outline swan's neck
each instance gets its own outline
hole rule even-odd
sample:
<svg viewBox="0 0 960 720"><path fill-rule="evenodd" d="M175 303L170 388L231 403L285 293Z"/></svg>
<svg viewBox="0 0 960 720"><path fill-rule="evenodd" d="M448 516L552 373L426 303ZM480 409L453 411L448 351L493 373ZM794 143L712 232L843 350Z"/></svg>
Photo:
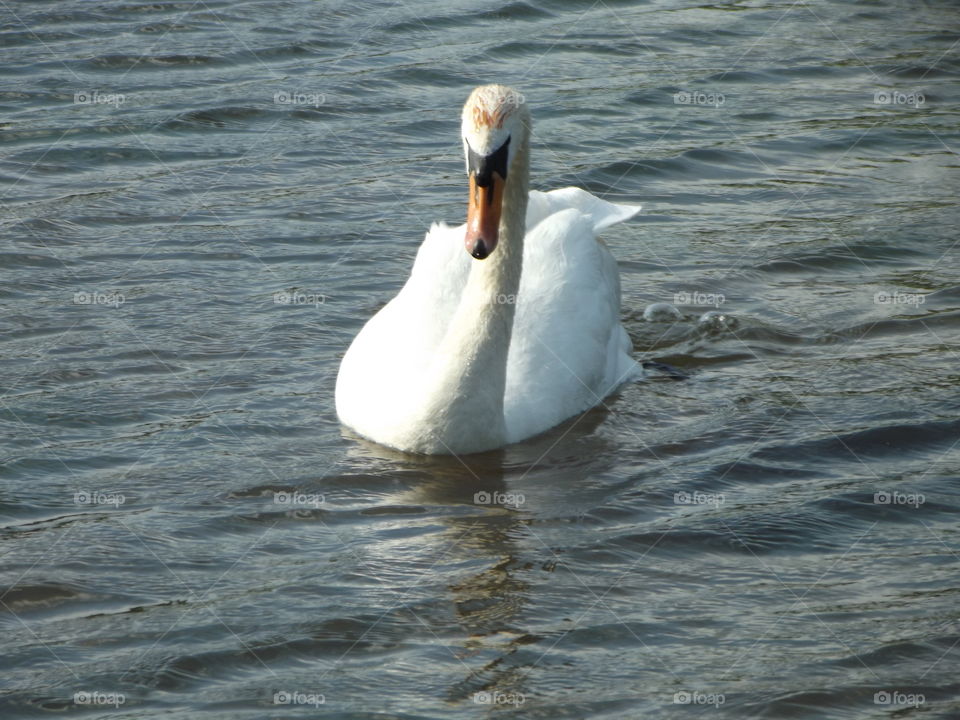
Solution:
<svg viewBox="0 0 960 720"><path fill-rule="evenodd" d="M427 452L445 453L456 447L459 452L474 452L497 447L505 443L504 401L508 353L521 277L529 183L528 142L524 139L514 156L505 187L497 247L487 259L471 261L471 270L459 304L431 368L422 408L426 409L421 436Z"/></svg>

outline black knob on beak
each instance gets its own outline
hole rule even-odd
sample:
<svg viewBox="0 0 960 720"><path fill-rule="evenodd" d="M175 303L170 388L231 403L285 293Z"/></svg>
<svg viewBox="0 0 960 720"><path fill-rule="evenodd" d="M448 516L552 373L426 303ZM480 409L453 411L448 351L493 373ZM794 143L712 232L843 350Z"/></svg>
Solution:
<svg viewBox="0 0 960 720"><path fill-rule="evenodd" d="M484 259L489 256L489 251L483 238L478 238L471 253L472 257L479 259Z"/></svg>

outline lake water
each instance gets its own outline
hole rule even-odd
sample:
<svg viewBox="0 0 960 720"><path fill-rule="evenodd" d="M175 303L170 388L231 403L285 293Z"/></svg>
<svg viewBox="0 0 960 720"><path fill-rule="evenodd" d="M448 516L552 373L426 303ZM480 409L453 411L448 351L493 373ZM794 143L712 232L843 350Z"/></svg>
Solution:
<svg viewBox="0 0 960 720"><path fill-rule="evenodd" d="M391 2L56 1L0 3L0 265L0 522L0 717L169 718L817 718L960 718L960 250L958 246L960 17L955 2L630 1ZM473 86L497 80L519 88L534 115L532 185L542 190L576 184L608 199L644 203L641 216L604 234L621 267L624 321L640 358L683 372L652 371L586 414L517 447L462 460L399 455L357 439L338 425L332 398L339 359L364 322L400 288L430 221L463 222L466 200L458 111ZM680 318L643 315L653 303L677 306Z"/></svg>

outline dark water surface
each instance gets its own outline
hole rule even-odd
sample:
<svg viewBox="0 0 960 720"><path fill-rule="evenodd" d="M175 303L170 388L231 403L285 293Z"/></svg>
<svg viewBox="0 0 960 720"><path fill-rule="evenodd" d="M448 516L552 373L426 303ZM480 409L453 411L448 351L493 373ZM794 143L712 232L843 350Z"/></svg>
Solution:
<svg viewBox="0 0 960 720"><path fill-rule="evenodd" d="M960 218L958 198L960 10L954 1L808 2L354 2L0 1L0 328L0 624L0 718L480 718L813 718L960 717ZM338 359L367 318L399 289L430 221L463 222L466 196L457 115L471 87L492 80L518 86L534 114L533 186L544 190L575 183L607 198L645 204L642 216L605 234L623 273L624 319L640 357L685 370L686 381L658 372L544 436L479 458L422 459L378 449L343 432L332 409ZM654 302L680 306L680 318L643 313Z"/></svg>

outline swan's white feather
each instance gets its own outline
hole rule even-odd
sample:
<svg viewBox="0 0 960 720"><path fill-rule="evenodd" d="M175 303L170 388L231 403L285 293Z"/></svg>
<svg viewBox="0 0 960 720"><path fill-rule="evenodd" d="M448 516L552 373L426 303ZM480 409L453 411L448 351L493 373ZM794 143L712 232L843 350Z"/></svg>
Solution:
<svg viewBox="0 0 960 720"><path fill-rule="evenodd" d="M594 405L640 371L630 355L631 343L619 320L620 290L616 260L595 235L601 229L634 216L641 207L611 204L575 187L545 193L531 191L529 197L520 289L516 298L501 297L501 302L516 302L516 312L508 355L504 415L509 443L537 434ZM419 389L429 380L423 377L432 355L446 333L474 261L463 245L465 228L434 224L420 247L410 277L400 292L366 324L345 355L337 382L337 409L342 421L366 436L387 444L402 431L396 426L409 417L409 404L418 402Z"/></svg>

